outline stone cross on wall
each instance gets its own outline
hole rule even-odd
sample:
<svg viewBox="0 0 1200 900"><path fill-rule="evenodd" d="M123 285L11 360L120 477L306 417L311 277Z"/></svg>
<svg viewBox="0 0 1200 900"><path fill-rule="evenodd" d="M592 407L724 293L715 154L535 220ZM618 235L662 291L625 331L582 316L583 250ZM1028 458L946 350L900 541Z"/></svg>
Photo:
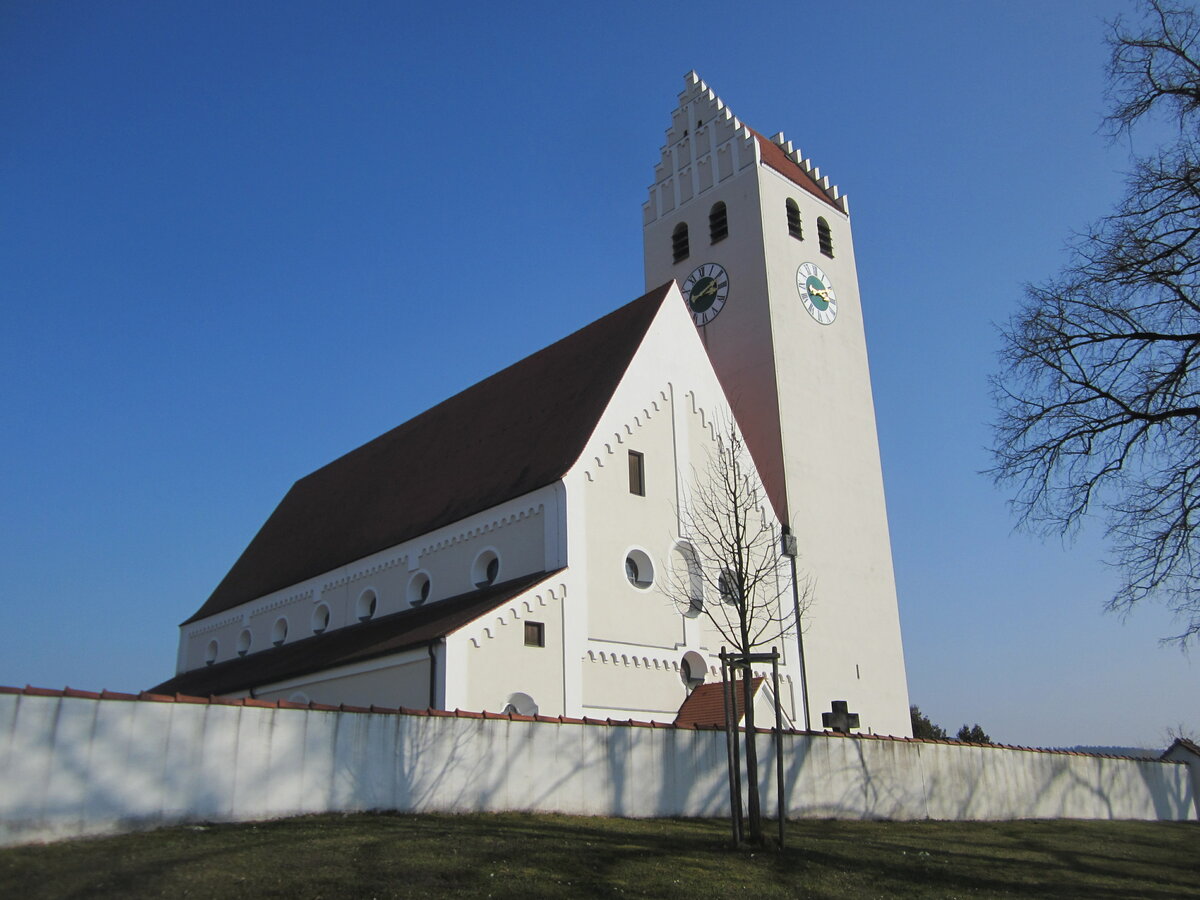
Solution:
<svg viewBox="0 0 1200 900"><path fill-rule="evenodd" d="M860 727L859 714L848 712L848 702L843 700L834 700L831 705L832 712L822 713L822 724L824 728L840 733L849 734L851 729L856 729Z"/></svg>

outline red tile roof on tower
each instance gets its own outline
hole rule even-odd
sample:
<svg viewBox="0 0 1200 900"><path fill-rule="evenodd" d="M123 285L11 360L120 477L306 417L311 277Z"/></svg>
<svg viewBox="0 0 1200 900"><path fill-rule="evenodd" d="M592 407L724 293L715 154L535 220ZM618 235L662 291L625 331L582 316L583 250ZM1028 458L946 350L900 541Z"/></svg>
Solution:
<svg viewBox="0 0 1200 900"><path fill-rule="evenodd" d="M792 160L782 148L753 129L746 126L757 140L763 164L778 172L800 187L837 210L837 206L815 180L802 167Z"/></svg>
<svg viewBox="0 0 1200 900"><path fill-rule="evenodd" d="M689 695L681 706L673 724L686 727L705 726L715 726L724 727L726 723L725 702L722 691L724 684L717 682L700 684ZM740 725L744 717L744 690L739 680L735 696L735 723ZM760 676L753 679L751 685L751 693L754 697L765 680Z"/></svg>
<svg viewBox="0 0 1200 900"><path fill-rule="evenodd" d="M182 624L193 622L339 567L559 480L575 463L670 288L671 281L576 332L467 389L296 482L203 606Z"/></svg>

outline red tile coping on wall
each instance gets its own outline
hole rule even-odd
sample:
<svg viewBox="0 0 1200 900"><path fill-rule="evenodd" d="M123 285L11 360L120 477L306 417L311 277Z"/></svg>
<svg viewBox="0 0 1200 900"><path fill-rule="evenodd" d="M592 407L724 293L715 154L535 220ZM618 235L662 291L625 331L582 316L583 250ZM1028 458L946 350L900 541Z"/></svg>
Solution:
<svg viewBox="0 0 1200 900"><path fill-rule="evenodd" d="M564 716L525 715L484 711L448 710L323 704L312 702L304 704L283 700L264 700L256 698L201 697L179 694L172 695L143 692L136 694L110 691L90 692L72 688L50 689L27 685L23 688L0 685L0 694L126 702L144 702L236 706L264 709L278 709L384 715L400 715L443 718L462 718L540 723L705 731L723 730L723 725L686 725L630 719L618 720L587 717L579 718ZM1043 748L998 744L970 744L948 739L931 739L865 734L845 734L829 731L807 731L796 729L785 729L784 734L817 736L841 739L879 741L1010 750L1098 758L1125 759L1141 762L1187 764L1183 762L1143 757L1093 753L1064 749ZM759 734L774 734L772 728L756 728Z"/></svg>

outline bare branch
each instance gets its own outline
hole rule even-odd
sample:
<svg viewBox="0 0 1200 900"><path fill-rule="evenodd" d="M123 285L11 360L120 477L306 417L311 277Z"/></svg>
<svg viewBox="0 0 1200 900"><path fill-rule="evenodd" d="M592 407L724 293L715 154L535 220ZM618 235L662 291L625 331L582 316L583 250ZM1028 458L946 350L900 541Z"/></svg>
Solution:
<svg viewBox="0 0 1200 900"><path fill-rule="evenodd" d="M992 382L998 408L992 476L1016 489L1013 504L1022 525L1041 531L1071 533L1091 514L1104 519L1123 583L1108 605L1121 612L1154 595L1179 616L1184 630L1170 639L1186 644L1200 633L1200 222L1200 25L1195 11L1148 0L1140 30L1131 32L1121 21L1113 27L1109 124L1115 133L1131 129L1148 114L1170 114L1178 124L1178 137L1145 158L1136 160L1118 209L1078 238L1063 273L1041 286L1027 286L1025 307L1002 328L1001 372Z"/></svg>
<svg viewBox="0 0 1200 900"><path fill-rule="evenodd" d="M704 469L695 472L679 512L681 536L684 541L662 584L662 591L684 614L705 616L735 651L745 654L795 632L795 613L792 594L790 563L781 553L780 539L763 486L757 476L741 435L731 423L723 424L719 439ZM806 604L812 587L805 585L804 600Z"/></svg>

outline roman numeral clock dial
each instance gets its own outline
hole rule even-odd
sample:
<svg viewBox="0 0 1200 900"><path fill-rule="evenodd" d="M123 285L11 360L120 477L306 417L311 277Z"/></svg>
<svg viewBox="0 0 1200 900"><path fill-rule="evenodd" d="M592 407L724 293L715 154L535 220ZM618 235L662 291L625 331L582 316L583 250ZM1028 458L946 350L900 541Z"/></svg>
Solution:
<svg viewBox="0 0 1200 900"><path fill-rule="evenodd" d="M715 263L707 263L698 267L689 274L682 286L682 292L687 302L693 320L697 327L707 325L720 313L728 297L729 291L729 278L723 267Z"/></svg>
<svg viewBox="0 0 1200 900"><path fill-rule="evenodd" d="M796 287L801 300L810 315L821 325L830 325L837 316L837 300L830 280L820 267L806 262L798 267L796 275Z"/></svg>

